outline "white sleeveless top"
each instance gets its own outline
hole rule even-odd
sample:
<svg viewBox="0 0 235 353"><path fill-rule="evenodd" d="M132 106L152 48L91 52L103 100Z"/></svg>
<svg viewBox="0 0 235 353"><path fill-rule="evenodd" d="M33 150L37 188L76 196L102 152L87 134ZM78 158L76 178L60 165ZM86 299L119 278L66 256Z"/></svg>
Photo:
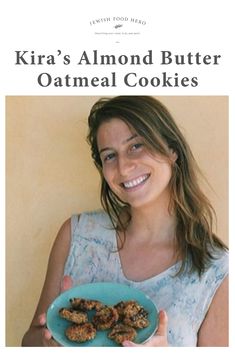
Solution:
<svg viewBox="0 0 235 353"><path fill-rule="evenodd" d="M220 251L216 259L212 261L211 265L203 274L200 279L196 272L190 273L186 271L179 276L174 276L180 268L180 262L176 264L159 274L153 277L140 282L133 281L126 278L123 272L118 251L117 253L116 232L112 229L112 225L108 215L102 211L93 211L95 212L82 213L79 218L75 214L71 219L72 230L70 251L65 265L64 274L72 277L74 285L95 282L113 282L125 284L143 291L154 301L158 309L163 309L167 312L168 318L168 339L169 345L174 347L193 346L197 346L197 334L215 293L225 277L228 273L228 253L224 251Z"/></svg>

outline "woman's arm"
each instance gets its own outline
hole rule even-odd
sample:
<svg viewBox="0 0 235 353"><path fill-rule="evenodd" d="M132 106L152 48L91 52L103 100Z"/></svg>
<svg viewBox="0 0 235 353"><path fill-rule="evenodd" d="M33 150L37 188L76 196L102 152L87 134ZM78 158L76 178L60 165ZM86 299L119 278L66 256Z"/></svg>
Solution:
<svg viewBox="0 0 235 353"><path fill-rule="evenodd" d="M207 314L200 328L198 336L198 346L205 347L225 347L229 346L228 329L228 278L227 276L217 290L215 295L213 299Z"/></svg>
<svg viewBox="0 0 235 353"><path fill-rule="evenodd" d="M47 309L53 300L60 294L61 290L66 289L66 286L70 287L68 283L63 284L64 288L62 288L62 281L65 262L67 258L69 252L71 237L71 219L67 219L64 223L59 231L54 243L50 254L46 276L41 294L36 311L29 329L25 334L22 341L22 346L33 346L56 345L53 341L49 344L48 333L44 327L45 319L45 315L41 315L46 313Z"/></svg>

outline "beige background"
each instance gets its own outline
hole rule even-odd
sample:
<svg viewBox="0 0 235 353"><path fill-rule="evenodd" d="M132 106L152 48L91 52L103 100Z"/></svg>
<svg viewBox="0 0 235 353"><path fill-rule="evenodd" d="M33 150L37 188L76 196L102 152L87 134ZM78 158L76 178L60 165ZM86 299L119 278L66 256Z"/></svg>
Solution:
<svg viewBox="0 0 235 353"><path fill-rule="evenodd" d="M86 142L87 126L87 117L91 106L99 97L18 96L6 98L6 181L7 200L6 211L7 218L6 253L6 302L7 306L6 315L6 346L19 346L23 335L31 321L44 279L49 252L60 225L72 214L99 207L99 176L92 163L89 148ZM217 233L228 244L228 97L220 96L203 96L165 97L158 97L169 108L189 142L196 158L210 185L204 183L203 186L217 211L218 221Z"/></svg>

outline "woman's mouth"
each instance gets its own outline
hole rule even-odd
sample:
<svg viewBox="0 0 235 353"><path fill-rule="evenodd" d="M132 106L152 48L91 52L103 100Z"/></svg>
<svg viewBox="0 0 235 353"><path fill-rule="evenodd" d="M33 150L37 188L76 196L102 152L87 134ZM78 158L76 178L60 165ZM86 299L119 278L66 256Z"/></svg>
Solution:
<svg viewBox="0 0 235 353"><path fill-rule="evenodd" d="M134 179L121 183L122 187L126 189L131 189L136 187L142 184L149 178L150 174L146 174L141 176L140 176Z"/></svg>

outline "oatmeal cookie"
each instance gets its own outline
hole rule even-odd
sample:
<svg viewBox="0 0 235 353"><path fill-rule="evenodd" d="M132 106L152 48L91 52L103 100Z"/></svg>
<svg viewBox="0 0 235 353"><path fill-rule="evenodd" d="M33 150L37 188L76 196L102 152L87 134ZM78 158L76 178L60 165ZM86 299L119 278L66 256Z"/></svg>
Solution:
<svg viewBox="0 0 235 353"><path fill-rule="evenodd" d="M137 301L131 300L129 301L122 301L118 303L114 306L117 310L119 315L119 319L125 324L136 328L144 328L148 326L149 324L148 317L148 313Z"/></svg>
<svg viewBox="0 0 235 353"><path fill-rule="evenodd" d="M98 311L97 311L92 320L93 323L98 330L105 330L111 328L118 320L119 316L117 310L113 307L106 306L104 307Z"/></svg>
<svg viewBox="0 0 235 353"><path fill-rule="evenodd" d="M141 309L142 308L137 301L131 300L132 301L128 301L124 302L123 313L124 316L131 317L137 314Z"/></svg>
<svg viewBox="0 0 235 353"><path fill-rule="evenodd" d="M66 337L70 340L72 341L79 342L85 342L94 339L96 335L96 330L92 324L92 323L87 322L87 323L77 325L77 324L72 325L67 328L65 332Z"/></svg>
<svg viewBox="0 0 235 353"><path fill-rule="evenodd" d="M85 323L88 321L88 317L86 313L82 311L78 311L70 308L61 308L59 311L59 313L60 317L65 319L74 323L80 324Z"/></svg>
<svg viewBox="0 0 235 353"><path fill-rule="evenodd" d="M71 307L74 309L85 311L94 310L92 309L99 310L103 307L104 307L104 303L103 305L100 301L95 300L80 298L71 298L70 301Z"/></svg>
<svg viewBox="0 0 235 353"><path fill-rule="evenodd" d="M134 328L124 324L120 323L114 326L111 331L108 335L109 338L115 341L119 344L121 344L126 340L128 340L133 341L137 335L137 334Z"/></svg>
<svg viewBox="0 0 235 353"><path fill-rule="evenodd" d="M135 328L144 328L148 326L149 324L148 316L148 312L141 306L136 302L134 301L130 301L125 307L123 310L123 323Z"/></svg>
<svg viewBox="0 0 235 353"><path fill-rule="evenodd" d="M142 315L141 314L137 314L136 316L128 318L124 318L123 321L123 323L134 328L139 328L139 329L148 327L149 325L149 320L146 318L142 317Z"/></svg>
<svg viewBox="0 0 235 353"><path fill-rule="evenodd" d="M125 324L131 326L135 328L144 328L148 326L149 324L148 317L148 313L137 301L131 300L129 301L122 301L118 303L114 306L117 310L119 315L120 320Z"/></svg>

